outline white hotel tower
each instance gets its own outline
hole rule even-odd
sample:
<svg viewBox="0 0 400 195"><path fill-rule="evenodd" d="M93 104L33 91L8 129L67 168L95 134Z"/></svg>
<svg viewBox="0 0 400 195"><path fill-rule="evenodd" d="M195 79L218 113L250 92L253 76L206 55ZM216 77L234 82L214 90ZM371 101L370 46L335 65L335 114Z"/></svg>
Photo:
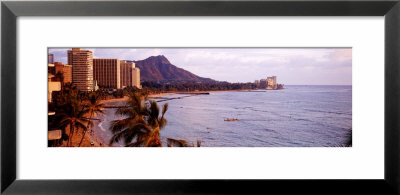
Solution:
<svg viewBox="0 0 400 195"><path fill-rule="evenodd" d="M68 50L68 64L72 65L72 81L76 86L78 90L83 91L93 91L94 89L93 74L93 52L89 50L82 50L79 48L72 48L72 50Z"/></svg>

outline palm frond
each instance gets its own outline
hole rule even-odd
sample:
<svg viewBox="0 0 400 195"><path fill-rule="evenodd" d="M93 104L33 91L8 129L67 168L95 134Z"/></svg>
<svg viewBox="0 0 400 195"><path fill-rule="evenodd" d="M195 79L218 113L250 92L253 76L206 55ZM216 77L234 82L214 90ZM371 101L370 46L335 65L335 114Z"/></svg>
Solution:
<svg viewBox="0 0 400 195"><path fill-rule="evenodd" d="M125 116L127 116L134 117L136 114L134 110L130 108L126 108L122 107L120 108L118 108L115 112L116 115Z"/></svg>
<svg viewBox="0 0 400 195"><path fill-rule="evenodd" d="M75 129L79 130L77 129L79 128L85 131L87 130L87 126L80 122L75 122L75 127L78 127Z"/></svg>
<svg viewBox="0 0 400 195"><path fill-rule="evenodd" d="M165 114L168 109L168 103L166 103L163 105L162 112L162 116L163 118Z"/></svg>
<svg viewBox="0 0 400 195"><path fill-rule="evenodd" d="M129 128L129 124L130 124L132 119L128 118L127 119L117 120L115 120L111 121L110 130L114 133L122 131L124 129Z"/></svg>
<svg viewBox="0 0 400 195"><path fill-rule="evenodd" d="M72 120L71 119L70 117L66 117L64 118L59 122L59 126L60 128L64 128L70 124Z"/></svg>
<svg viewBox="0 0 400 195"><path fill-rule="evenodd" d="M149 101L150 107L149 105L148 112L148 117L147 115L148 124L154 128L158 126L159 125L158 122L159 111L159 107L156 101Z"/></svg>
<svg viewBox="0 0 400 195"><path fill-rule="evenodd" d="M160 114L160 110L157 102L155 101L150 101L150 114L152 118L158 118L159 114Z"/></svg>
<svg viewBox="0 0 400 195"><path fill-rule="evenodd" d="M190 146L186 140L180 139L181 140L171 138L167 138L167 146L170 147L190 147Z"/></svg>
<svg viewBox="0 0 400 195"><path fill-rule="evenodd" d="M168 119L167 121L164 117L160 117L158 121L158 125L161 131L161 129L162 129L167 125L168 121Z"/></svg>
<svg viewBox="0 0 400 195"><path fill-rule="evenodd" d="M129 94L129 100L125 103L125 107L117 109L116 114L127 117L120 120L115 120L111 122L110 129L114 134L111 140L110 139L110 144L124 140L125 146L130 147L144 146L149 147L153 146L156 147L161 147L162 143L160 139L160 130L166 125L168 121L163 117L168 109L168 104L164 104L162 108L162 114L160 117L160 108L156 101L147 101L147 96L142 93L137 92Z"/></svg>
<svg viewBox="0 0 400 195"><path fill-rule="evenodd" d="M125 143L127 144L131 142L135 137L139 137L144 136L149 133L151 132L151 128L148 125L144 124L136 124L130 128L128 128L124 131L126 131L125 138Z"/></svg>
<svg viewBox="0 0 400 195"><path fill-rule="evenodd" d="M143 142L132 142L134 143L130 143L126 145L124 146L126 147L138 147L142 146Z"/></svg>
<svg viewBox="0 0 400 195"><path fill-rule="evenodd" d="M122 130L114 134L110 140L110 141L109 145L113 145L111 144L116 143L120 141L124 136L126 134L125 129L122 129Z"/></svg>

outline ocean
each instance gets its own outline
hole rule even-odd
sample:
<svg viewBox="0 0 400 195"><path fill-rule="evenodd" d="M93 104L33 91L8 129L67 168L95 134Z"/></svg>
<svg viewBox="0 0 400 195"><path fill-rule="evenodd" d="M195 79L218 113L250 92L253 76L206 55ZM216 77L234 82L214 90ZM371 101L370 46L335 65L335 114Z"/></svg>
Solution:
<svg viewBox="0 0 400 195"><path fill-rule="evenodd" d="M195 144L197 140L201 141L201 147L331 147L343 146L351 139L352 117L352 86L285 86L284 90L259 90L247 91L213 92L208 95L197 95L177 94L162 97L167 98L181 97L177 99L159 102L160 108L163 103L169 103L169 108L165 116L168 121L167 126L161 130L161 137L165 146L167 138L182 139ZM121 117L114 115L115 109L106 109L106 114L102 117L102 123L96 122L95 127L96 136L108 143L112 135L108 129L110 121ZM224 121L228 118L238 118L234 121ZM121 105L120 101L108 104Z"/></svg>

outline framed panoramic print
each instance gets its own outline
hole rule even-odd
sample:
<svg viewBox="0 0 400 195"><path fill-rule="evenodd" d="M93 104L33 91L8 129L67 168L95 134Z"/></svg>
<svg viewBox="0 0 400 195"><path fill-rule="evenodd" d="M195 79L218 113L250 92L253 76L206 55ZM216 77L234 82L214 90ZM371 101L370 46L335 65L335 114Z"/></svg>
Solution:
<svg viewBox="0 0 400 195"><path fill-rule="evenodd" d="M1 1L1 192L7 194L176 194L252 194L260 191L283 194L305 193L310 194L345 194L364 193L399 194L399 125L397 118L399 111L399 40L400 6L398 0L378 1L217 1Z"/></svg>

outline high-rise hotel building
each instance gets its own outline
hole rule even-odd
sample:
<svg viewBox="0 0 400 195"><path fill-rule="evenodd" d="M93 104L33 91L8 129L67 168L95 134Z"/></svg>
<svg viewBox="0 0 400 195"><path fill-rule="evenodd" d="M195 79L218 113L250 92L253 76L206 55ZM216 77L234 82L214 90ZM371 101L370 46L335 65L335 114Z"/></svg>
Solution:
<svg viewBox="0 0 400 195"><path fill-rule="evenodd" d="M93 65L94 69L93 70L94 80L96 80L98 85L103 88L110 88L117 89L121 88L121 80L120 76L121 72L120 61L119 59L109 59L95 58L97 59L93 59Z"/></svg>
<svg viewBox="0 0 400 195"><path fill-rule="evenodd" d="M267 89L277 89L277 80L276 76L271 76L273 77L267 77L267 84L268 82L267 86Z"/></svg>
<svg viewBox="0 0 400 195"><path fill-rule="evenodd" d="M125 60L121 60L120 63L120 80L121 88L123 88L127 87L132 86L132 70L135 66L135 63L130 61Z"/></svg>
<svg viewBox="0 0 400 195"><path fill-rule="evenodd" d="M142 88L140 84L140 69L138 68L133 68L132 71L132 86L134 86L140 89Z"/></svg>
<svg viewBox="0 0 400 195"><path fill-rule="evenodd" d="M93 91L94 89L93 74L93 52L89 50L82 50L79 48L72 48L72 50L68 50L68 64L72 65L72 81L76 86L78 90L83 91Z"/></svg>
<svg viewBox="0 0 400 195"><path fill-rule="evenodd" d="M141 88L140 83L140 71L139 69L135 67L135 63L133 61L121 60L120 63L120 70L121 88L130 87L134 87Z"/></svg>

